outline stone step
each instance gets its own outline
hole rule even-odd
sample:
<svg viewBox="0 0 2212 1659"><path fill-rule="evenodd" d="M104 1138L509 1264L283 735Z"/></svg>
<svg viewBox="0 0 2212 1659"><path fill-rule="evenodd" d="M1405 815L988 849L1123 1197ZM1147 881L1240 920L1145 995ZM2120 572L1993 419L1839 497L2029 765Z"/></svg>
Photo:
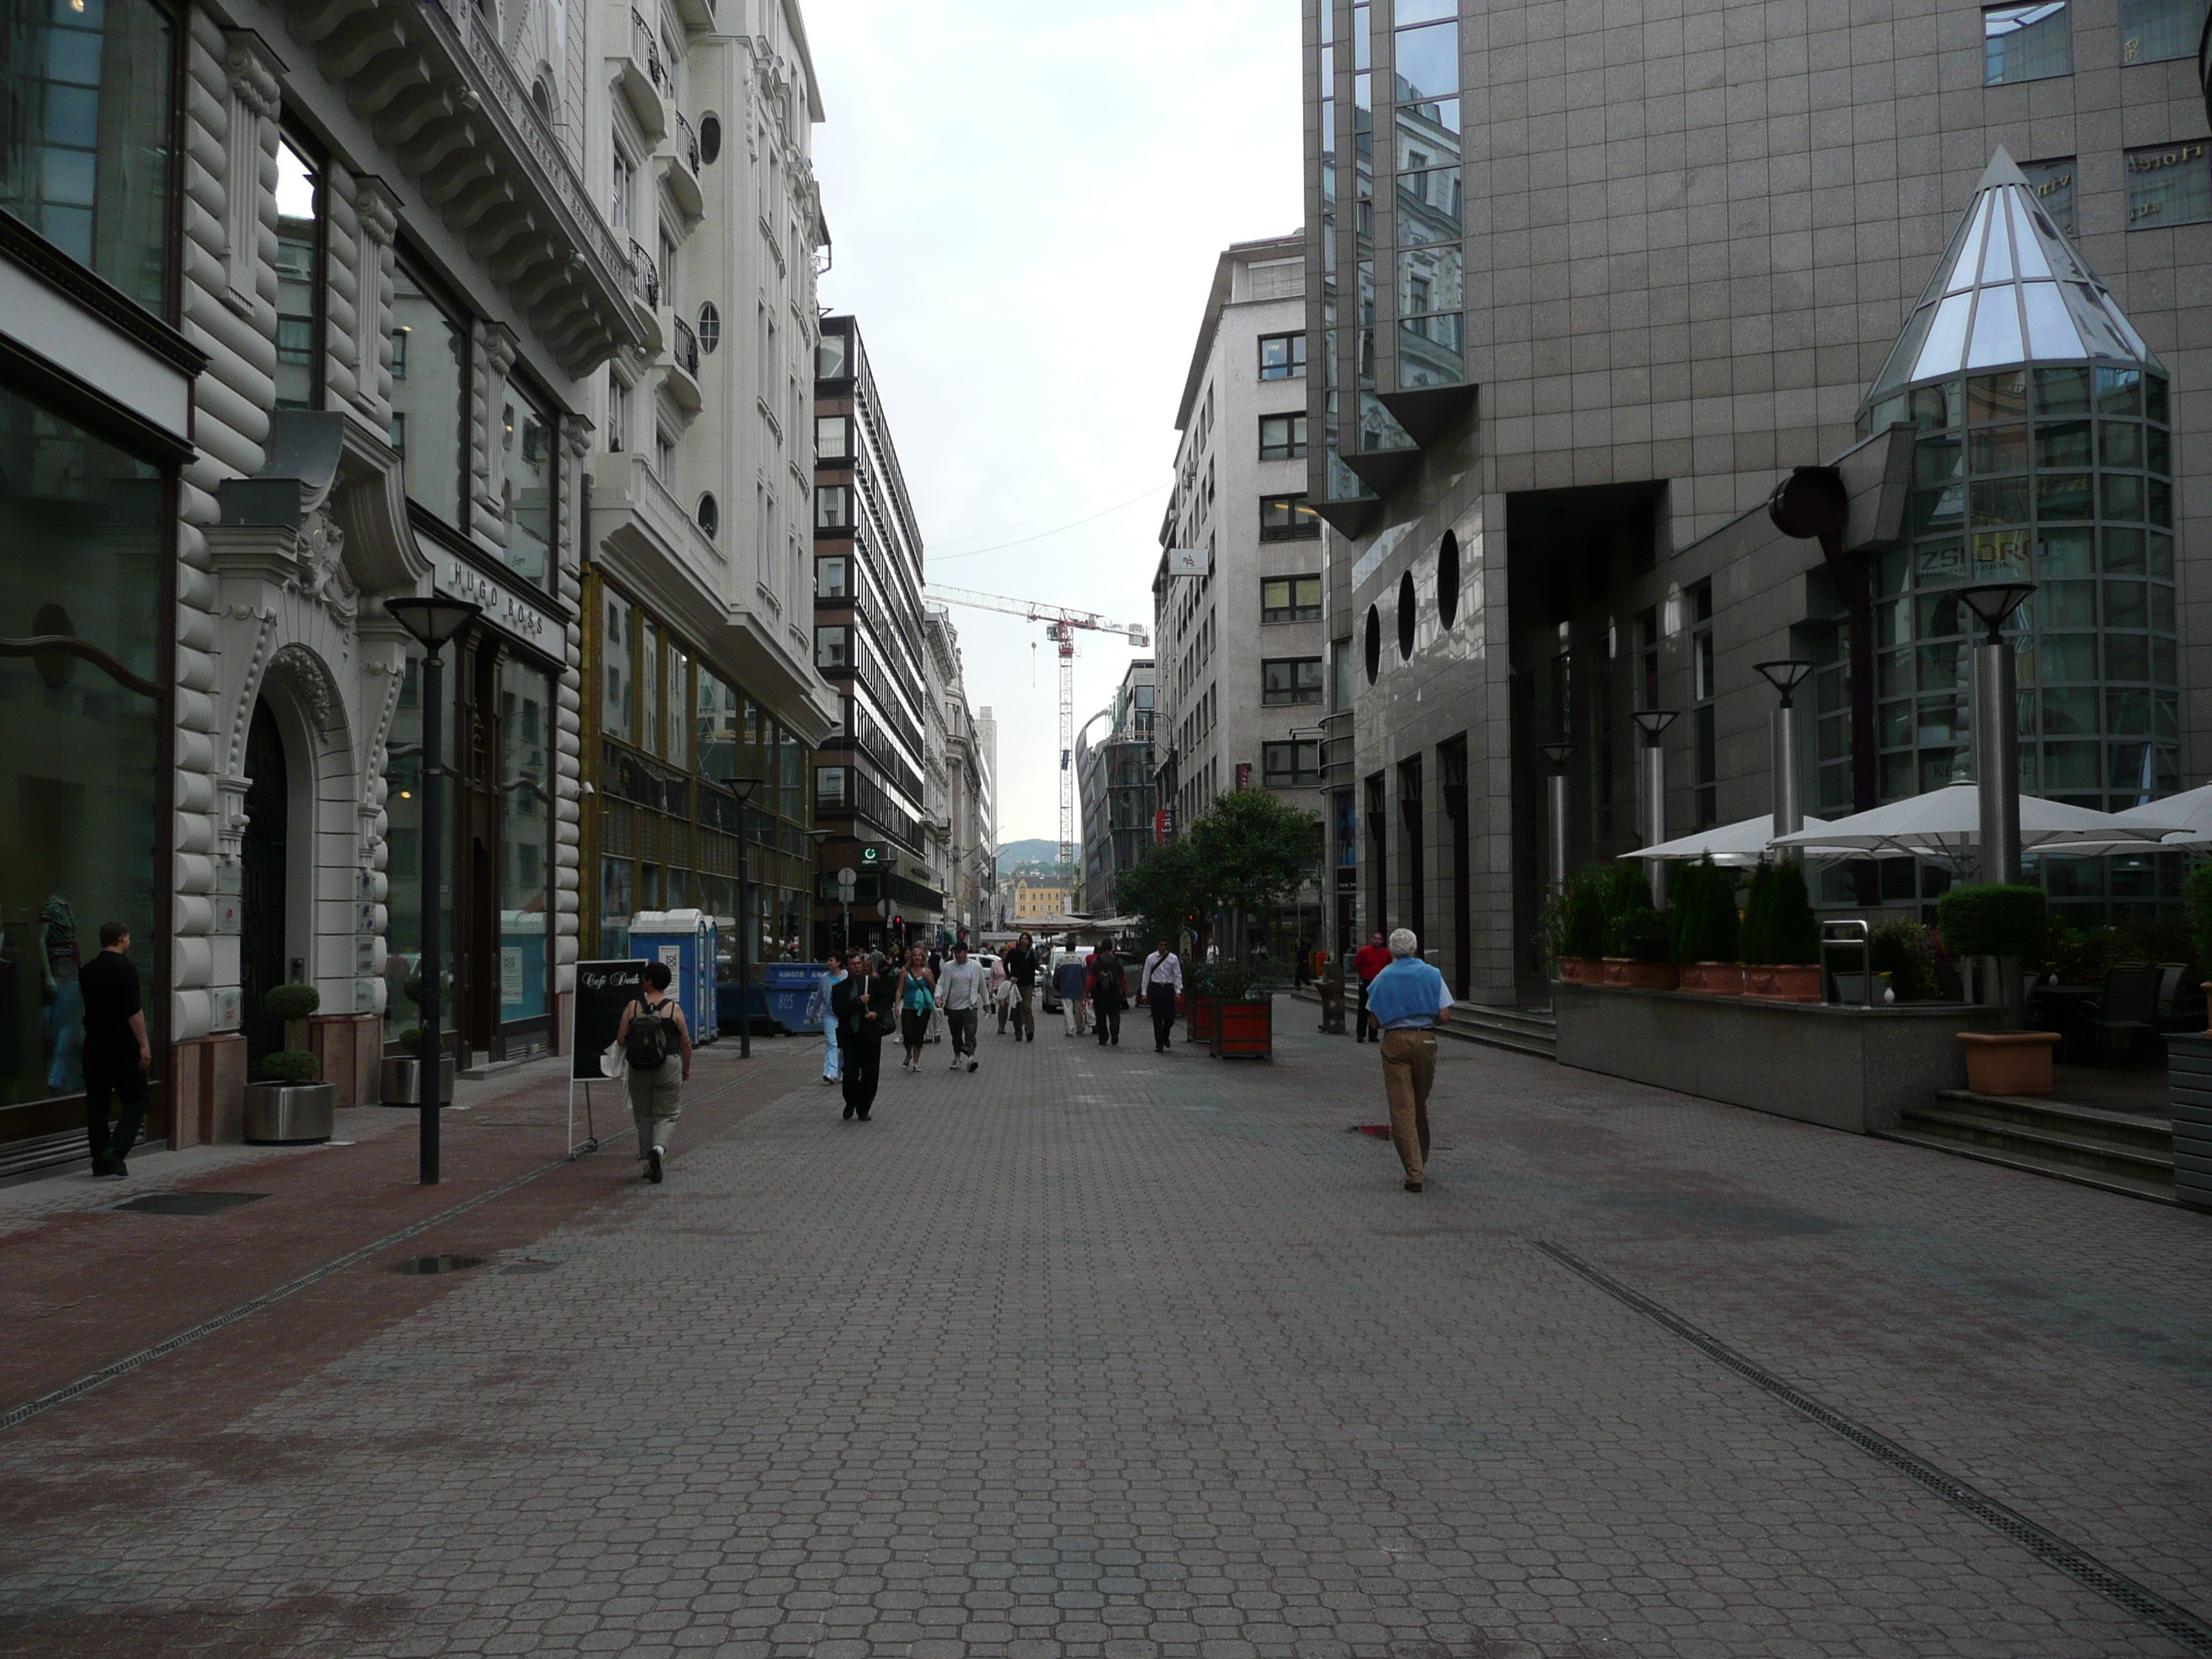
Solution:
<svg viewBox="0 0 2212 1659"><path fill-rule="evenodd" d="M1556 1059L1556 1022L1550 1012L1496 1007L1461 1003L1453 1009L1450 1022L1440 1029L1443 1035L1548 1059Z"/></svg>
<svg viewBox="0 0 2212 1659"><path fill-rule="evenodd" d="M1960 1090L1937 1091L1941 1108L1994 1123L2018 1125L2136 1150L2154 1152L2170 1156L2172 1140L2171 1116L2084 1105L2045 1097L1996 1096Z"/></svg>
<svg viewBox="0 0 2212 1659"><path fill-rule="evenodd" d="M1914 1115L1908 1115L1908 1127L1880 1133L1881 1138L1920 1146L2014 1170L2055 1177L2107 1192L2167 1204L2177 1202L2170 1172L2165 1181L2127 1176L2057 1161L2047 1160L2023 1152L2002 1150L1916 1130L1909 1126Z"/></svg>
<svg viewBox="0 0 2212 1659"><path fill-rule="evenodd" d="M2136 1144L2088 1133L2065 1122L2030 1122L1988 1116L1972 1111L1942 1106L1905 1112L1903 1127L1917 1133L2135 1178L2171 1179L2173 1165L2170 1133L2162 1146Z"/></svg>

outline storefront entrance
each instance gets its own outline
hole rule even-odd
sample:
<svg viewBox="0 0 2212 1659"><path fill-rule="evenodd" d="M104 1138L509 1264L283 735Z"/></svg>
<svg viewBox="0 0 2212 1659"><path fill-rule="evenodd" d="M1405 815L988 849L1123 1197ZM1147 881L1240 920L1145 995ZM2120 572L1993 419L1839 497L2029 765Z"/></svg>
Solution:
<svg viewBox="0 0 2212 1659"><path fill-rule="evenodd" d="M287 850L290 796L283 737L267 702L257 702L247 736L246 771L251 782L245 796L246 821L241 842L241 929L240 954L243 1024L251 1058L255 1060L283 1047L282 1025L263 1015L262 1000L269 988L287 982Z"/></svg>

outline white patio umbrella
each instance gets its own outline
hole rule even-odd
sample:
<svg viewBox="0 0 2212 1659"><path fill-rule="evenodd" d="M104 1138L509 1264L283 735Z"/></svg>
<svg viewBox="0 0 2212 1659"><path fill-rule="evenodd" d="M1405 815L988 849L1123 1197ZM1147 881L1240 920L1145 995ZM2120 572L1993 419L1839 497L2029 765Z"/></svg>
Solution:
<svg viewBox="0 0 2212 1659"><path fill-rule="evenodd" d="M1757 863L1772 842L1773 814L1765 813L1728 825L1713 828L1629 853L1626 856L1644 860L1693 860L1709 857L1714 864L1725 867L1745 867ZM1809 817L1804 820L1807 834L1826 829L1824 821Z"/></svg>
<svg viewBox="0 0 2212 1659"><path fill-rule="evenodd" d="M2212 847L2212 785L2208 785L2113 814L2115 817L2131 824L2179 826L2160 838L2163 846L2185 848Z"/></svg>
<svg viewBox="0 0 2212 1659"><path fill-rule="evenodd" d="M1964 873L1976 866L1979 836L1978 796L1975 784L1951 785L1778 840L1774 845L1828 852L1844 848L1870 854L1910 855L1946 863ZM2153 845L2182 827L2172 821L2138 821L2024 794L2019 799L2021 850L2084 854Z"/></svg>

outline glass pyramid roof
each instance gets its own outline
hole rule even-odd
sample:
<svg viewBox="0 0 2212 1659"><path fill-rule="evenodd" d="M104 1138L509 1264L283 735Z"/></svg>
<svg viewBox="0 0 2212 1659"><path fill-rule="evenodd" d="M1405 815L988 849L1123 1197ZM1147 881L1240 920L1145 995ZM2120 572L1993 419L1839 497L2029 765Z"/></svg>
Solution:
<svg viewBox="0 0 2212 1659"><path fill-rule="evenodd" d="M2043 363L2114 362L2165 374L2154 354L2129 322L2110 293L2039 205L2030 184L2004 149L1998 148L1935 274L1862 405L1864 409L1910 386L1960 374Z"/></svg>

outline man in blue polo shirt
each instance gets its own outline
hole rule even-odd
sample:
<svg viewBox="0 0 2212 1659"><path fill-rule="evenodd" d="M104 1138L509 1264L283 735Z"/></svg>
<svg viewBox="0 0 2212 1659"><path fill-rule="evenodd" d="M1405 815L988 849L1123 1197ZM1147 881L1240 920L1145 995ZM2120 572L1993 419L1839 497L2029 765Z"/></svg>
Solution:
<svg viewBox="0 0 2212 1659"><path fill-rule="evenodd" d="M1434 1079L1437 1041L1434 1028L1447 1023L1453 1002L1439 971L1419 958L1418 938L1410 929L1400 928L1388 936L1392 961L1367 987L1366 1013L1379 1037L1394 1145L1404 1165L1406 1191L1423 1191L1425 1164L1431 1139L1425 1104Z"/></svg>

